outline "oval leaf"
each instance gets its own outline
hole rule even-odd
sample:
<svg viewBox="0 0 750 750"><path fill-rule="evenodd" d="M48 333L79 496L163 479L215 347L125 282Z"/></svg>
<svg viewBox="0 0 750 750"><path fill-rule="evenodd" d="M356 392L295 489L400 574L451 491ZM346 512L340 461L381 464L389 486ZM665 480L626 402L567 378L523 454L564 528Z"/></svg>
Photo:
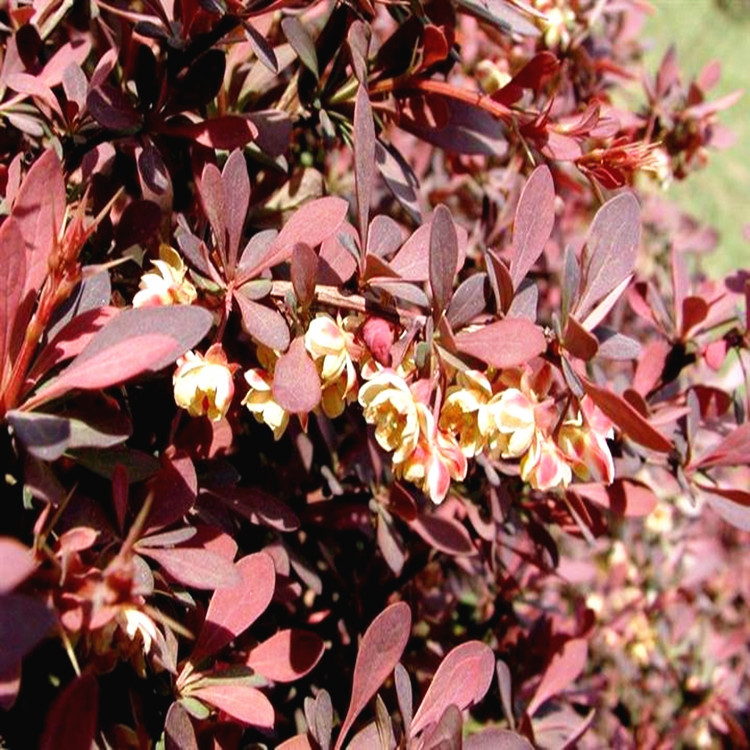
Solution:
<svg viewBox="0 0 750 750"><path fill-rule="evenodd" d="M243 684L229 683L208 685L192 691L190 695L214 706L243 724L271 729L274 724L274 708L266 696L256 688Z"/></svg>
<svg viewBox="0 0 750 750"><path fill-rule="evenodd" d="M567 641L560 652L553 657L543 676L541 681L527 709L527 714L530 718L535 714L539 707L550 698L565 690L569 684L573 682L583 670L586 663L588 648L586 640L581 638Z"/></svg>
<svg viewBox="0 0 750 750"><path fill-rule="evenodd" d="M510 273L515 290L542 253L545 245L551 234L555 216L554 206L555 196L554 184L550 170L546 165L540 165L533 171L522 190L516 210L512 236L513 253L510 264Z"/></svg>
<svg viewBox="0 0 750 750"><path fill-rule="evenodd" d="M453 705L460 710L464 710L484 697L493 679L495 664L493 652L487 645L477 641L469 641L458 646L448 653L441 663L420 706L415 715L411 727L411 737L438 721L448 706Z"/></svg>
<svg viewBox="0 0 750 750"><path fill-rule="evenodd" d="M524 363L544 352L547 346L545 335L541 328L525 318L502 319L475 331L458 333L455 338L458 350L475 357L494 367L501 368L513 367Z"/></svg>
<svg viewBox="0 0 750 750"><path fill-rule="evenodd" d="M322 656L325 646L321 638L313 633L295 628L281 631L252 649L247 656L245 664L268 679L277 682L291 682L303 676L312 670Z"/></svg>
<svg viewBox="0 0 750 750"><path fill-rule="evenodd" d="M150 548L145 547L138 547L139 554L154 560L174 579L185 585L200 589L233 589L236 585L238 575L231 563L221 556L203 549L189 548L180 548L168 549Z"/></svg>
<svg viewBox="0 0 750 750"><path fill-rule="evenodd" d="M9 593L28 577L37 567L31 550L15 539L10 537L0 537L0 559L2 563L0 570L0 594Z"/></svg>
<svg viewBox="0 0 750 750"><path fill-rule="evenodd" d="M243 292L244 287L234 292L234 298L240 310L244 329L260 343L270 348L280 351L286 350L289 345L290 337L289 329L283 316L276 310L250 300Z"/></svg>
<svg viewBox="0 0 750 750"><path fill-rule="evenodd" d="M454 277L458 260L458 242L455 224L448 208L441 204L436 209L431 224L429 250L429 279L432 292L434 313L436 317L444 311L450 301Z"/></svg>
<svg viewBox="0 0 750 750"><path fill-rule="evenodd" d="M411 627L411 611L405 602L398 602L389 606L375 618L363 636L356 659L350 704L334 749L337 750L342 746L345 738L356 718L397 664L407 643Z"/></svg>
<svg viewBox="0 0 750 750"><path fill-rule="evenodd" d="M98 716L99 692L97 680L91 673L84 673L65 688L52 705L46 720L44 733L39 746L40 750L58 750L63 745L69 748L92 748L94 741Z"/></svg>
<svg viewBox="0 0 750 750"><path fill-rule="evenodd" d="M250 626L267 607L272 598L275 584L275 572L272 559L267 554L260 552L245 557L238 561L234 567L241 579L234 587L216 591L209 604L204 623L190 658L191 662L195 664L218 651Z"/></svg>
<svg viewBox="0 0 750 750"><path fill-rule="evenodd" d="M274 398L281 407L290 413L301 414L310 413L321 401L321 386L317 368L305 349L304 338L300 336L293 341L289 348L288 352L280 357L275 368L272 390Z"/></svg>

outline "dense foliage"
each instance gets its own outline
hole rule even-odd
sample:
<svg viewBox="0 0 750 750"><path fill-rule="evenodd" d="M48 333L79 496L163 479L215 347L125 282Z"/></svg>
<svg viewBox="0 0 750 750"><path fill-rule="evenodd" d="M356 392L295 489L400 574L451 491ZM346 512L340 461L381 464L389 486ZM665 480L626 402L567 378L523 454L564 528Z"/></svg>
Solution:
<svg viewBox="0 0 750 750"><path fill-rule="evenodd" d="M748 530L750 274L739 270L721 281L701 273L719 237L666 202L663 189L689 176L731 139L716 117L738 97L708 98L721 73L716 63L686 83L670 50L653 76L643 71L641 0L433 0L429 2L184 0L11 2L1 4L0 131L0 454L4 484L0 536L0 743L11 748L378 748L747 747L750 735Z"/></svg>

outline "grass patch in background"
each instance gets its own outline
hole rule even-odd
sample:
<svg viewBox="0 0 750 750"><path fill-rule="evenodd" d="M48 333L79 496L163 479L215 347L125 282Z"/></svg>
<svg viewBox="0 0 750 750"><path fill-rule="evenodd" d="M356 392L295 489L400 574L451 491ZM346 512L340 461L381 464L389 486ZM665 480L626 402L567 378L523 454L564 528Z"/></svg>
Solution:
<svg viewBox="0 0 750 750"><path fill-rule="evenodd" d="M655 11L646 24L645 30L652 42L652 49L647 59L649 71L655 71L669 44L676 44L679 65L686 76L693 77L709 60L718 59L722 64L722 80L709 94L714 99L738 89L746 90L745 96L731 109L719 115L719 120L736 134L737 140L733 147L724 151L711 151L707 167L689 176L686 181L672 183L667 194L687 211L719 230L720 239L717 251L704 266L713 276L741 267L750 266L750 244L742 235L743 226L750 223L750 60L750 0L652 0Z"/></svg>

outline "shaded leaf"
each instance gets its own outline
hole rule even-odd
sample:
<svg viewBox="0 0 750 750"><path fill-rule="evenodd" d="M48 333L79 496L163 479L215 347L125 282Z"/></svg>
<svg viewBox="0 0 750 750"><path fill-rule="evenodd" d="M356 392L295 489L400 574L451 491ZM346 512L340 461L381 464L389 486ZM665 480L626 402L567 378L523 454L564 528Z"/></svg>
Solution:
<svg viewBox="0 0 750 750"><path fill-rule="evenodd" d="M116 88L106 83L91 87L87 96L87 109L99 124L105 128L120 133L134 133L142 127L141 115L135 110L128 96Z"/></svg>
<svg viewBox="0 0 750 750"><path fill-rule="evenodd" d="M207 685L191 691L191 696L214 706L243 724L265 728L273 728L275 718L273 706L261 691L248 685L238 683L230 684L215 684Z"/></svg>
<svg viewBox="0 0 750 750"><path fill-rule="evenodd" d="M244 155L241 150L236 150L231 153L224 166L222 173L222 179L225 198L225 217L228 247L229 265L233 274L238 258L238 252L250 199L250 182Z"/></svg>
<svg viewBox="0 0 750 750"><path fill-rule="evenodd" d="M459 332L456 336L456 345L460 351L475 357L497 368L513 367L527 362L545 351L547 346L543 330L538 326L524 318L511 319L507 318L470 332Z"/></svg>
<svg viewBox="0 0 750 750"><path fill-rule="evenodd" d="M588 650L586 639L579 638L567 641L560 652L554 655L546 670L527 708L527 715L532 717L541 705L554 696L562 692L578 677L585 667Z"/></svg>
<svg viewBox="0 0 750 750"><path fill-rule="evenodd" d="M452 293L453 280L458 262L458 242L455 224L448 208L441 204L435 210L430 227L429 258L429 279L433 299L434 313L437 318L446 308L450 300Z"/></svg>
<svg viewBox="0 0 750 750"><path fill-rule="evenodd" d="M275 572L273 562L269 555L261 552L243 557L234 566L241 580L230 588L221 589L215 592L209 604L205 620L190 658L192 664L197 664L205 658L217 652L249 627L266 608L271 601L275 584Z"/></svg>
<svg viewBox="0 0 750 750"><path fill-rule="evenodd" d="M163 456L161 460L162 465L160 470L150 485L150 489L153 493L153 501L146 525L146 530L150 532L157 529L166 527L177 521L186 515L195 502L198 485L197 475L192 460L186 455L177 455L171 458Z"/></svg>
<svg viewBox="0 0 750 750"><path fill-rule="evenodd" d="M316 366L306 351L304 337L300 336L292 342L287 353L281 356L275 366L272 390L274 398L283 409L293 414L305 414L311 412L321 401L321 385Z"/></svg>
<svg viewBox="0 0 750 750"><path fill-rule="evenodd" d="M277 682L290 682L300 678L312 670L321 658L325 648L323 640L314 633L297 629L289 629L281 631L252 649L246 657L245 664L268 679Z"/></svg>
<svg viewBox="0 0 750 750"><path fill-rule="evenodd" d="M165 750L198 750L198 745L197 740L193 726L187 713L177 701L171 704L167 713L164 730L165 742Z"/></svg>
<svg viewBox="0 0 750 750"><path fill-rule="evenodd" d="M210 493L218 498L235 512L248 519L251 523L265 525L280 531L293 531L299 528L299 520L287 504L263 491L257 488L234 487L226 489L212 489Z"/></svg>
<svg viewBox="0 0 750 750"><path fill-rule="evenodd" d="M404 732L407 736L411 735L410 729L412 720L413 710L413 695L410 677L405 668L399 662L394 669L394 678L397 695L397 699L403 722Z"/></svg>
<svg viewBox="0 0 750 750"><path fill-rule="evenodd" d="M669 453L673 447L671 442L661 433L657 430L630 404L624 399L605 388L596 385L586 379L582 379L583 388L605 415L611 420L633 441L656 452Z"/></svg>
<svg viewBox="0 0 750 750"><path fill-rule="evenodd" d="M658 504L658 499L652 490L642 483L628 479L617 479L609 486L605 487L600 484L575 484L569 491L608 509L618 517L642 517L651 513Z"/></svg>
<svg viewBox="0 0 750 750"><path fill-rule="evenodd" d="M24 239L18 222L11 216L0 227L0 378L5 372L20 347L28 319L17 320L26 276L26 265L24 247ZM28 315L32 311L28 308Z"/></svg>
<svg viewBox="0 0 750 750"><path fill-rule="evenodd" d="M591 359L597 354L598 348L598 341L596 337L588 331L582 327L580 323L572 315L567 318L567 323L562 343L565 348L575 357L587 361Z"/></svg>
<svg viewBox="0 0 750 750"><path fill-rule="evenodd" d="M361 640L355 664L350 704L335 746L335 750L341 747L356 718L397 664L407 643L411 626L411 613L408 605L403 602L398 602L389 606L374 619Z"/></svg>
<svg viewBox="0 0 750 750"><path fill-rule="evenodd" d="M464 750L533 750L531 743L523 736L513 731L491 727L471 735L465 739L463 746Z"/></svg>
<svg viewBox="0 0 750 750"><path fill-rule="evenodd" d="M293 288L299 304L304 308L308 306L314 298L318 266L318 255L306 243L297 243L294 247L291 260L291 277Z"/></svg>
<svg viewBox="0 0 750 750"><path fill-rule="evenodd" d="M231 590L237 585L238 575L233 565L223 557L204 549L185 547L180 547L169 549L144 547L137 547L140 554L153 560L168 573L171 577L187 586L202 589L214 589Z"/></svg>
<svg viewBox="0 0 750 750"><path fill-rule="evenodd" d="M718 445L703 456L692 463L693 467L704 469L711 467L743 465L750 463L750 422L735 427Z"/></svg>
<svg viewBox="0 0 750 750"><path fill-rule="evenodd" d="M440 664L420 706L415 715L411 727L412 737L439 719L448 706L453 705L460 710L464 710L483 698L490 686L494 674L495 662L492 650L486 645L478 641L469 641L456 647L449 652Z"/></svg>
<svg viewBox="0 0 750 750"><path fill-rule="evenodd" d="M411 167L401 154L388 144L385 144L378 140L375 146L375 158L378 170L396 199L413 221L421 223L421 213L418 194L419 182Z"/></svg>
<svg viewBox="0 0 750 750"><path fill-rule="evenodd" d="M298 56L303 65L315 76L316 80L319 79L318 63L316 50L314 42L307 30L297 16L287 16L281 20L281 27L284 35Z"/></svg>
<svg viewBox="0 0 750 750"><path fill-rule="evenodd" d="M554 185L551 173L546 165L540 165L532 173L526 182L519 198L513 226L512 243L513 250L509 269L515 290L542 253L545 245L551 234L555 217L554 205L555 197Z"/></svg>
<svg viewBox="0 0 750 750"><path fill-rule="evenodd" d="M707 493L706 502L712 509L728 523L744 531L750 531L750 492L741 489L729 488L723 488L709 485L697 484L700 489Z"/></svg>
<svg viewBox="0 0 750 750"><path fill-rule="evenodd" d="M55 700L46 718L44 731L39 746L40 750L59 750L64 737L64 747L86 749L93 747L98 720L99 692L97 678L88 672L77 678L65 688Z"/></svg>
<svg viewBox="0 0 750 750"><path fill-rule="evenodd" d="M289 345L290 335L288 326L283 316L276 310L253 301L245 295L244 286L234 291L234 298L241 312L243 328L260 343L278 351L285 351Z"/></svg>
<svg viewBox="0 0 750 750"><path fill-rule="evenodd" d="M598 356L609 359L618 360L628 360L635 359L641 354L641 347L639 343L633 339L627 336L603 327L599 327L594 332L599 342Z"/></svg>
<svg viewBox="0 0 750 750"><path fill-rule="evenodd" d="M16 667L23 657L43 639L57 625L57 619L54 613L40 601L21 595L9 593L0 595L0 641L2 645L0 652L0 674L4 674Z"/></svg>
<svg viewBox="0 0 750 750"><path fill-rule="evenodd" d="M506 33L511 32L532 37L539 36L540 32L528 14L519 9L516 5L500 0L458 0L458 4L466 12L496 27Z"/></svg>
<svg viewBox="0 0 750 750"><path fill-rule="evenodd" d="M507 312L512 304L514 296L513 284L508 268L493 251L488 249L486 252L486 261L487 273L495 300L496 309L500 312Z"/></svg>
<svg viewBox="0 0 750 750"><path fill-rule="evenodd" d="M424 738L424 747L434 750L463 750L462 736L463 722L460 710L452 704L446 707L437 724L432 725L431 731L427 732Z"/></svg>
<svg viewBox="0 0 750 750"><path fill-rule="evenodd" d="M472 556L478 553L467 530L460 522L438 515L420 514L409 523L410 527L431 546L447 554L456 555Z"/></svg>

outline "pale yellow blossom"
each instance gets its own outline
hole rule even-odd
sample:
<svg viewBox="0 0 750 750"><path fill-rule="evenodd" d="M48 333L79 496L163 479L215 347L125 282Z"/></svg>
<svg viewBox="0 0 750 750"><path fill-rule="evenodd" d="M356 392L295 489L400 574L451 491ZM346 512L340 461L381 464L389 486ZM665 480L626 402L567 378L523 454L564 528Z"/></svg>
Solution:
<svg viewBox="0 0 750 750"><path fill-rule="evenodd" d="M464 455L469 458L481 452L484 446L484 437L479 426L479 415L483 407L492 397L491 386L487 378L481 371L458 372L456 385L449 388L442 406L439 421L439 425L441 429L458 437L458 442Z"/></svg>
<svg viewBox="0 0 750 750"><path fill-rule="evenodd" d="M393 461L397 464L402 462L416 449L419 436L419 423L415 399L407 383L393 370L383 369L362 385L359 391L358 400L364 411L365 420L369 423L375 425L375 438L383 449L394 452Z"/></svg>
<svg viewBox="0 0 750 750"><path fill-rule="evenodd" d="M177 405L186 410L192 416L208 415L211 420L217 421L223 418L229 408L234 394L233 373L234 366L230 366L220 344L215 344L208 349L205 355L189 351L177 360L177 368L173 376L174 398Z"/></svg>
<svg viewBox="0 0 750 750"><path fill-rule="evenodd" d="M156 270L144 274L141 278L139 285L140 290L133 298L133 307L163 306L179 304L190 304L195 301L197 294L196 290L192 283L186 279L186 267L180 255L172 248L164 244L160 246L159 259L151 262Z"/></svg>
<svg viewBox="0 0 750 750"><path fill-rule="evenodd" d="M572 480L572 471L563 454L552 439L548 438L537 432L527 453L522 457L520 466L522 479L527 482L535 489L544 491L560 487L566 488Z"/></svg>
<svg viewBox="0 0 750 750"><path fill-rule="evenodd" d="M480 410L478 418L478 427L486 442L488 453L493 457L518 458L529 450L536 432L535 405L529 397L516 388L509 388L491 398Z"/></svg>
<svg viewBox="0 0 750 750"><path fill-rule="evenodd" d="M242 402L253 415L258 422L264 423L272 430L275 440L279 440L284 433L289 421L289 414L274 400L272 390L273 376L265 370L258 368L254 368L244 372L244 377L248 385L249 389Z"/></svg>

